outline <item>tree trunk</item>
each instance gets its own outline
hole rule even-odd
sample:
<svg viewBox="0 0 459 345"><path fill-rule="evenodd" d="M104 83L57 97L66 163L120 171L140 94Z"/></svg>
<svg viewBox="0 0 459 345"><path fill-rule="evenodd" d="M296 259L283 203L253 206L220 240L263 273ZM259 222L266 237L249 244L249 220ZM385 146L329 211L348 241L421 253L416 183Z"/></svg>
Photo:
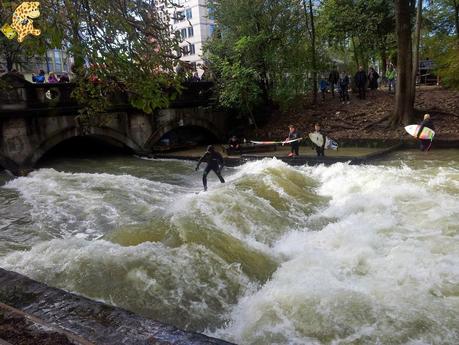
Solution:
<svg viewBox="0 0 459 345"><path fill-rule="evenodd" d="M318 84L317 77L317 73L316 52L316 37L315 32L314 17L313 13L312 0L309 0L309 9L311 28L311 36L312 54L312 58L313 80L313 104L316 104L317 102L318 89L317 82Z"/></svg>
<svg viewBox="0 0 459 345"><path fill-rule="evenodd" d="M387 51L385 47L381 47L380 55L381 59L382 66L381 70L382 74L381 77L384 79L386 75L387 69Z"/></svg>
<svg viewBox="0 0 459 345"><path fill-rule="evenodd" d="M456 35L459 40L459 1L455 0L454 3L455 15L455 19Z"/></svg>
<svg viewBox="0 0 459 345"><path fill-rule="evenodd" d="M397 53L397 59L398 63L397 68L397 73L398 77L397 82L395 106L393 116L391 121L393 125L406 124L410 123L413 117L412 86L412 49L411 22L410 0L395 0L396 18Z"/></svg>
<svg viewBox="0 0 459 345"><path fill-rule="evenodd" d="M412 86L413 87L412 96L412 102L414 106L416 87L416 82L419 64L419 58L420 38L420 34L422 22L422 11L423 1L419 0L417 2L416 23L416 27L414 47L413 58Z"/></svg>
<svg viewBox="0 0 459 345"><path fill-rule="evenodd" d="M13 68L14 63L14 59L8 54L6 57L6 66L7 72L11 72Z"/></svg>
<svg viewBox="0 0 459 345"><path fill-rule="evenodd" d="M358 53L355 41L355 38L353 37L352 36L351 40L353 48L354 54L354 58L356 63L356 67L357 71L360 65L359 59L358 57Z"/></svg>

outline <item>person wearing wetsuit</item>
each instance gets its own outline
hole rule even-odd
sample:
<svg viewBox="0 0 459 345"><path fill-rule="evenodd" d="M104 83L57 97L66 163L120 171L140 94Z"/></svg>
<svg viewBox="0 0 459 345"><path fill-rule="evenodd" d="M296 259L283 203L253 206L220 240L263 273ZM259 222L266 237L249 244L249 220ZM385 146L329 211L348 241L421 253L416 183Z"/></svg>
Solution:
<svg viewBox="0 0 459 345"><path fill-rule="evenodd" d="M323 157L326 155L324 154L326 141L326 136L322 131L321 133L321 128L319 123L316 123L315 126L315 133L318 134L322 135L323 139L323 143L322 146L319 146L314 143L315 144L313 144L315 148L317 153L317 157Z"/></svg>
<svg viewBox="0 0 459 345"><path fill-rule="evenodd" d="M207 176L210 171L214 171L221 183L225 183L225 181L221 175L221 169L223 168L224 162L222 155L220 153L216 152L214 146L209 145L206 152L199 160L197 164L196 171L199 169L201 162L206 161L207 165L204 170L202 179L204 188L204 191L207 191Z"/></svg>
<svg viewBox="0 0 459 345"><path fill-rule="evenodd" d="M300 133L298 130L297 131L293 125L289 125L289 134L285 141L300 139ZM291 153L287 156L291 157L294 156L298 156L299 154L300 141L298 140L291 143Z"/></svg>
<svg viewBox="0 0 459 345"><path fill-rule="evenodd" d="M419 131L418 132L417 137L420 141L420 147L421 151L429 151L431 147L432 141L433 140L427 139L419 139L420 134L421 134L424 127L430 128L431 130L435 130L435 128L429 114L425 114L424 116L424 120L421 122Z"/></svg>
<svg viewBox="0 0 459 345"><path fill-rule="evenodd" d="M232 136L229 141L229 143L228 141L229 149L233 150L240 151L240 141L236 136Z"/></svg>

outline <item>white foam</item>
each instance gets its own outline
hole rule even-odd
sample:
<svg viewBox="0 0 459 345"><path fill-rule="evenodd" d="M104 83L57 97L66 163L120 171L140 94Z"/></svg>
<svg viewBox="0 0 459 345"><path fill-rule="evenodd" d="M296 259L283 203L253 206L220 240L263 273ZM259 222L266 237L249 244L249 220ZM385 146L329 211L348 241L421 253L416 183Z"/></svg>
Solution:
<svg viewBox="0 0 459 345"><path fill-rule="evenodd" d="M459 295L459 195L435 187L426 171L414 170L408 167L351 166L347 164L336 164L330 167L303 167L302 170L321 181L318 193L330 198L330 203L314 216L318 219L324 218L333 220L318 231L294 231L286 233L274 247L274 251L286 259L267 284L255 294L244 297L233 310L231 317L232 321L227 327L211 334L246 344L312 344L321 343L344 344L357 342L370 344L403 343L419 344L428 343L456 344L459 337ZM457 174L453 169L444 168L443 179L456 182ZM453 225L457 231L448 230Z"/></svg>

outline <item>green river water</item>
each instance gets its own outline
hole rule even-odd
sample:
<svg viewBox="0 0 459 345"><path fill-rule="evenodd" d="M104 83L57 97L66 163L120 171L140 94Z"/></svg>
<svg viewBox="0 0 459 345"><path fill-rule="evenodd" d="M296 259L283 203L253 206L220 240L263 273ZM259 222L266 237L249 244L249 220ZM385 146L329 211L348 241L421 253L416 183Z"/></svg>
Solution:
<svg viewBox="0 0 459 345"><path fill-rule="evenodd" d="M311 167L291 167L278 160L267 159L224 170L225 184L220 184L214 175L209 175L209 192L201 194L201 172L194 172L195 162L151 160L130 156L53 159L28 176L14 179L0 171L0 267L19 272L42 282L191 330L202 332L240 344L459 344L459 150L438 150L426 154L415 151L399 152L371 165L355 166L345 164Z"/></svg>

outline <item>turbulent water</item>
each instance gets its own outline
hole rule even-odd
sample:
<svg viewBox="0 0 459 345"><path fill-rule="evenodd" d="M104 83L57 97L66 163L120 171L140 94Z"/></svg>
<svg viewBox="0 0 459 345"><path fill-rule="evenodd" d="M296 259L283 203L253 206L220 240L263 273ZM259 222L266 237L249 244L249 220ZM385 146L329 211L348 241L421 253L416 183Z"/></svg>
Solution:
<svg viewBox="0 0 459 345"><path fill-rule="evenodd" d="M0 266L24 274L40 281L188 329L199 331L240 344L459 344L459 151L449 150L428 153L402 152L374 165L354 166L346 164L312 167L291 167L277 160L265 160L223 170L227 184L220 184L211 172L209 193L197 193L201 188L200 173L196 173L192 162L147 160L136 157L113 157L105 159L59 159L25 177L13 179L0 172L0 253Z"/></svg>

